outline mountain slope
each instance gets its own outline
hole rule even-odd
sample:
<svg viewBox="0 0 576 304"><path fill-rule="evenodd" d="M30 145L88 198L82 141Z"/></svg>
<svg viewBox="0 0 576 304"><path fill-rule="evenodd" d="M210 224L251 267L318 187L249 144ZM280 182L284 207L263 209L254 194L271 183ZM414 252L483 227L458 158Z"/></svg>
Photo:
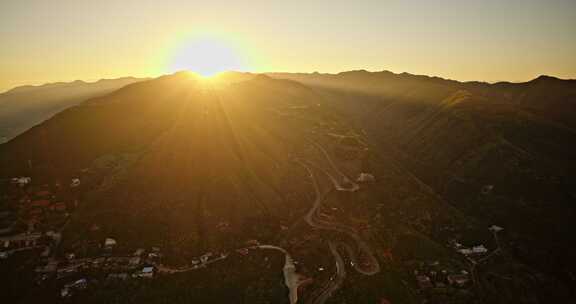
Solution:
<svg viewBox="0 0 576 304"><path fill-rule="evenodd" d="M285 81L273 80L261 75L249 81L220 84L207 83L185 73L130 85L103 98L93 99L81 105L64 111L6 144L0 147L0 160L3 176L30 175L40 180L50 181L69 178L79 174L84 169L93 169L101 159L131 159L120 164L122 173L116 176L114 172L99 172L103 185L98 196L112 198L90 205L79 219L109 222L109 227L116 220L127 226L126 219L133 219L136 227L117 229L118 233L136 233L125 238L136 240L143 227L161 227L167 233L151 239L157 241L176 241L184 231L190 231L191 244L197 246L195 251L212 245L198 246L197 239L204 240L200 235L221 222L239 225L249 218L269 218L281 215L290 207L286 202L286 193L278 189L293 177L294 166L291 160L294 151L305 144L303 133L313 124L279 119L275 113L285 108L315 105L315 95L303 86ZM313 109L309 115L318 116ZM110 216L108 210L117 210ZM157 218L161 214L167 218Z"/></svg>
<svg viewBox="0 0 576 304"><path fill-rule="evenodd" d="M345 113L386 153L392 153L402 165L454 206L470 216L499 224L511 230L514 250L518 257L545 271L550 271L570 282L576 266L570 257L576 253L573 249L574 238L570 224L576 215L573 202L576 198L575 185L576 134L572 123L576 121L575 100L576 81L543 76L526 83L465 83L422 76L384 72L371 73L359 71L333 75L311 74L273 74L274 77L296 80L316 88L327 96L332 96L341 113Z"/></svg>
<svg viewBox="0 0 576 304"><path fill-rule="evenodd" d="M563 140L571 141L573 135L564 123L544 118L503 99L491 98L491 94L501 96L500 90L481 83L461 83L435 78L387 73L348 72L342 75L282 75L290 80L254 74L228 73L218 80L205 80L186 72L137 83L65 110L0 147L0 178L31 175L33 183L27 189L49 188L61 192L62 182L80 176L81 186L72 190L78 197L78 205L64 225L64 237L56 255L73 252L79 259L95 257L104 238L115 238L119 245L115 253L130 254L139 248L160 247L163 254L160 279L135 292L143 299L160 287L167 289L153 297L155 303L164 301L168 288L174 301L191 302L206 298L189 294L188 290L218 290L219 282L212 278L188 281L191 261L208 252L225 254L226 269L211 265L201 271L226 276L226 289L247 302L286 302L288 291L284 281L273 275L287 270L279 261L286 252L298 263L295 271L309 279L298 295L302 302L324 302L327 298L342 302L375 303L387 299L395 303L448 303L442 290L452 294L454 303L510 303L521 297L521 303L561 302L570 297L565 270L569 269L572 237L565 225L572 217L569 182L571 149L561 149ZM474 283L463 289L421 289L413 274L424 265L435 265L454 273L469 273ZM470 246L484 244L490 253L474 262L454 249L455 241ZM121 291L109 293L84 293L78 302L131 301ZM267 277L260 277L245 261L265 267ZM494 223L506 228L498 237L486 228ZM256 250L255 239L266 245L267 250ZM180 277L172 276L173 269L187 269ZM271 247L282 253L267 253Z"/></svg>

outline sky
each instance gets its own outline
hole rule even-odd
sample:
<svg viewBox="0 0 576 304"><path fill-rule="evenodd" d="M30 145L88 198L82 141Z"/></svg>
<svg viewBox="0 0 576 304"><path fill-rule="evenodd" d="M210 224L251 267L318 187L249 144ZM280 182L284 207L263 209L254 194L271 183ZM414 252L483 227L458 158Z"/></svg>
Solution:
<svg viewBox="0 0 576 304"><path fill-rule="evenodd" d="M90 80L128 76L156 76L184 68L195 69L225 68L258 72L322 72L331 73L359 69L374 71L386 70L431 75L460 80L506 81L526 81L543 74L566 78L576 78L576 0L360 0L353 1L295 0L287 1L261 0L222 1L170 0L101 0L97 1L69 0L0 0L0 92L21 85L81 79Z"/></svg>

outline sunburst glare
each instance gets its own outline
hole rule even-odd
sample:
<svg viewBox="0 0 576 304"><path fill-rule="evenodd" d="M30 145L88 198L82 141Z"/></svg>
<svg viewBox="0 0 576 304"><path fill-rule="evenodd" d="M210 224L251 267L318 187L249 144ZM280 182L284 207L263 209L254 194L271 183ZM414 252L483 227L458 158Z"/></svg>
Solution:
<svg viewBox="0 0 576 304"><path fill-rule="evenodd" d="M175 48L174 52L167 68L169 73L185 70L194 72L204 77L210 77L222 72L231 70L238 71L244 71L249 69L244 55L241 50L230 42L215 36L204 35L186 39L186 41Z"/></svg>

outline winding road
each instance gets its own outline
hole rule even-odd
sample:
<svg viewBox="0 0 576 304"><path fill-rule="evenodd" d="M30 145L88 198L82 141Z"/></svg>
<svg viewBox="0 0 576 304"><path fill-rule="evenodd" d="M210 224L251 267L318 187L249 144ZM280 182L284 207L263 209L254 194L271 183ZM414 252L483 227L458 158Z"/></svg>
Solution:
<svg viewBox="0 0 576 304"><path fill-rule="evenodd" d="M361 187L337 168L330 156L318 143L312 143L326 158L331 168L340 178L336 178L327 170L319 166L297 158L294 161L305 168L313 184L316 197L312 207L303 218L307 224L314 228L333 231L344 234L354 240L357 249L356 251L348 244L342 241L328 241L330 251L334 258L336 270L335 275L328 280L325 285L315 292L310 303L315 304L323 304L341 287L346 277L346 263L339 250L343 248L350 259L352 265L356 271L364 275L373 275L380 272L380 265L371 249L354 228L341 224L325 220L317 216L320 209L328 194L335 190L338 191L355 192ZM283 248L272 245L255 245L243 249L255 249L276 250L282 252L285 256L285 263L283 268L284 282L289 290L289 300L291 304L296 304L298 300L298 288L301 282L300 277L296 272L294 261L288 251ZM207 265L227 258L229 254L225 254L202 265L176 269L160 265L156 265L160 272L169 273L175 273L191 271ZM332 188L322 191L315 175L311 167L320 171L325 174L332 184ZM362 263L358 257L360 251L364 258Z"/></svg>
<svg viewBox="0 0 576 304"><path fill-rule="evenodd" d="M355 183L337 168L327 152L319 144L311 143L323 153L332 168L342 178L339 179L332 176L329 171L318 166L299 159L294 160L300 165L304 167L308 174L313 184L316 195L313 206L305 216L304 219L310 226L318 229L329 230L345 234L354 240L358 249L364 255L364 261L360 262L356 253L350 245L344 243L340 244L346 251L351 260L351 263L356 271L365 275L373 275L380 272L380 265L368 244L361 238L355 229L344 225L324 220L317 216L317 212L321 207L326 197L332 190L354 192L359 189L359 185ZM311 301L312 304L323 304L341 286L346 276L345 263L338 249L338 245L334 241L329 241L329 247L331 252L334 257L336 265L336 275L329 280L324 287L319 290L317 295ZM317 179L311 168L312 166L327 175L328 179L332 182L333 188L325 191L321 190ZM342 185L339 180L342 180L349 185Z"/></svg>

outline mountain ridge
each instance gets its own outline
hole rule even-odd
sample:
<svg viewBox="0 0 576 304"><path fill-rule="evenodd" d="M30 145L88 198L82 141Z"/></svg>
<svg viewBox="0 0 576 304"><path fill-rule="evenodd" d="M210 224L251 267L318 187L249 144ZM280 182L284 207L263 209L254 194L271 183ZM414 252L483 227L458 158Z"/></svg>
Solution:
<svg viewBox="0 0 576 304"><path fill-rule="evenodd" d="M0 180L22 175L32 177L32 189L47 187L56 193L61 182L79 177L82 186L73 190L79 201L67 224L58 254L72 253L89 258L91 245L111 236L128 252L147 247L161 247L167 269L186 269L191 260L207 252L228 252L235 261L237 249L259 242L281 247L299 262L298 271L314 279L309 288L321 291L337 289L331 282L334 274L346 284L334 297L351 302L361 293L369 303L386 296L396 303L417 303L429 296L413 277L414 265L442 264L451 269L466 270L470 260L454 249L454 242L472 246L482 244L490 253L472 268L482 289L464 287L461 302L509 303L521 295L530 303L546 303L551 299L571 299L568 290L571 283L569 272L576 269L572 261L574 236L572 230L575 166L571 163L576 135L559 126L567 116L531 110L525 103L540 105L551 101L565 101L573 86L542 84L505 88L386 73L384 78L365 72L326 76L316 75L228 73L220 81L182 72L128 85L62 111L0 147ZM226 269L240 282L247 276L238 265ZM284 285L278 285L273 302L285 300ZM305 292L301 298L306 302L315 300L317 292ZM496 237L487 227L495 225L506 229ZM353 285L341 269L352 269ZM273 277L270 286L282 281ZM358 290L355 284L371 287Z"/></svg>

